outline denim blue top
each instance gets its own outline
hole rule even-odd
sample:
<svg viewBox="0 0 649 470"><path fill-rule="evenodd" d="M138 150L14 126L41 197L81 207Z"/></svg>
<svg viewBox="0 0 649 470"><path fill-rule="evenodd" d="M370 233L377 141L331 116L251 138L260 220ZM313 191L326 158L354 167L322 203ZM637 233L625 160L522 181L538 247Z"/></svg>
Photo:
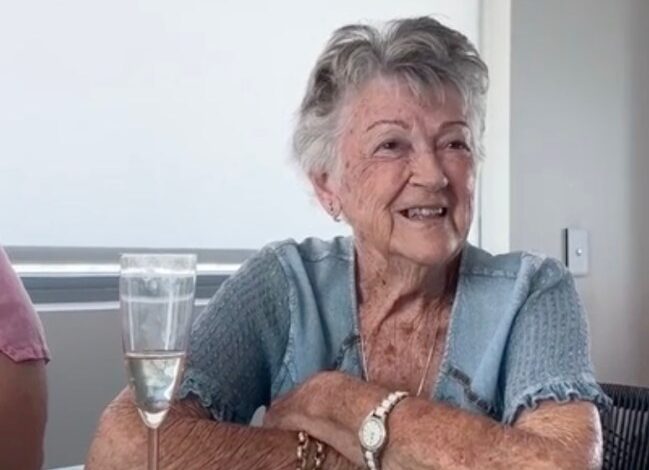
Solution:
<svg viewBox="0 0 649 470"><path fill-rule="evenodd" d="M195 395L216 419L247 424L256 409L295 387L317 372L336 369L358 377L362 376L356 295L353 239L340 237L328 242L310 237L301 243L289 240L270 244L246 261L237 273L225 282L193 324L186 372L180 396ZM507 423L512 423L521 409L535 407L540 400L549 399L561 402L575 399L591 401L601 407L608 406L609 400L596 383L590 358L586 317L569 272L558 260L522 252L496 256L467 244L463 252L444 353L435 386L428 391L429 397Z"/></svg>

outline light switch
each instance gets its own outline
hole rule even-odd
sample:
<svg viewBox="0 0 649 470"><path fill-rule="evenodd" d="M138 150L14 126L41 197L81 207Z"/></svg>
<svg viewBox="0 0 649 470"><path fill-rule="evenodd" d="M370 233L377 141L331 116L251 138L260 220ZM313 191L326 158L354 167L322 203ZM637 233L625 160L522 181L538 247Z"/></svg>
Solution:
<svg viewBox="0 0 649 470"><path fill-rule="evenodd" d="M588 234L587 230L569 228L565 230L565 259L567 267L574 276L584 276L588 274L589 270L589 253Z"/></svg>

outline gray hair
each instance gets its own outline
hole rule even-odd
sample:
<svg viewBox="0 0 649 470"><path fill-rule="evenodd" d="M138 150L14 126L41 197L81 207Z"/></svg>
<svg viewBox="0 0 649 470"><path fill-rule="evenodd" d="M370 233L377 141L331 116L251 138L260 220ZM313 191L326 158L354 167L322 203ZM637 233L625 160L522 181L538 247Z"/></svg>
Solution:
<svg viewBox="0 0 649 470"><path fill-rule="evenodd" d="M389 21L382 29L360 24L347 25L335 31L317 61L309 79L306 92L298 112L297 121L293 137L293 156L301 168L307 173L335 170L337 158L337 142L339 134L339 116L345 96L377 76L396 77L404 81L416 96L423 97L432 90L439 92L444 84L451 84L457 88L467 107L471 129L473 154L479 162L483 157L482 136L484 132L484 126L488 72L476 49L464 35L443 25L430 17L420 17Z"/></svg>

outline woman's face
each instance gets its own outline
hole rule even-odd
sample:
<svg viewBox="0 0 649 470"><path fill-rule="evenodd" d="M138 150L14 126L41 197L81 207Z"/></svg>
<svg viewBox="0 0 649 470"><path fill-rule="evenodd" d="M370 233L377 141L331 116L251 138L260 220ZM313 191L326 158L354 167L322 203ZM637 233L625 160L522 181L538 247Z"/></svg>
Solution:
<svg viewBox="0 0 649 470"><path fill-rule="evenodd" d="M341 113L343 128L339 144L339 169L328 184L332 196L339 201L345 218L351 225L358 242L389 257L398 256L423 265L441 265L450 261L461 249L467 237L473 215L473 200L475 185L475 167L470 129L462 98L452 86L445 87L443 94L431 94L428 100L418 99L406 85L394 79L379 78L370 82L348 100Z"/></svg>

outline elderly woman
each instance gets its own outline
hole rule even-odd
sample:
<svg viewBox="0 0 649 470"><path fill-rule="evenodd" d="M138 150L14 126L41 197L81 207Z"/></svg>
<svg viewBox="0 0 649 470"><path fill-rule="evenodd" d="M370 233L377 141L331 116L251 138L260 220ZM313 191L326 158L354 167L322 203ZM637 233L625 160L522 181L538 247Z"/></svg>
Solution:
<svg viewBox="0 0 649 470"><path fill-rule="evenodd" d="M571 277L558 261L525 253L493 256L467 243L481 149L487 70L473 46L461 35L428 17L393 21L381 30L358 24L337 29L316 64L300 109L294 139L295 157L311 181L321 204L333 218L351 224L353 238L277 242L265 247L224 284L194 324L181 402L174 408L161 435L163 468L292 469L316 468L451 469L519 468L576 469L599 467L601 439L597 407L608 404L594 378L589 356L586 319ZM88 468L141 468L145 460L145 435L127 391L122 393L105 411L89 457ZM256 408L269 405L263 428L246 426Z"/></svg>
<svg viewBox="0 0 649 470"><path fill-rule="evenodd" d="M41 324L19 279L13 270L4 250L0 246L0 469L38 470L42 468L43 458L43 442L47 405L45 364L49 357Z"/></svg>

